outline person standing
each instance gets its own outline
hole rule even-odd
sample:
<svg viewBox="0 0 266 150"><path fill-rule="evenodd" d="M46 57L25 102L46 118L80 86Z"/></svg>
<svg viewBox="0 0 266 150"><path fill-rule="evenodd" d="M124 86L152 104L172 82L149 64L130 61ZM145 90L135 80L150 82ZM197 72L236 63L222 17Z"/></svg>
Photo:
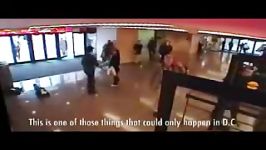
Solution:
<svg viewBox="0 0 266 150"><path fill-rule="evenodd" d="M81 63L83 67L83 69L85 73L87 76L87 90L88 94L95 94L97 97L97 94L95 88L95 70L96 66L100 66L99 65L96 58L93 54L93 47L91 46L86 48L85 54L82 59Z"/></svg>
<svg viewBox="0 0 266 150"><path fill-rule="evenodd" d="M149 42L148 41L148 45L149 57L150 61L153 60L156 50L156 42L154 38L151 38Z"/></svg>
<svg viewBox="0 0 266 150"><path fill-rule="evenodd" d="M20 57L20 51L21 47L20 49L21 46L19 41L17 41L16 52L16 56L19 61Z"/></svg>
<svg viewBox="0 0 266 150"><path fill-rule="evenodd" d="M233 38L229 43L229 52L233 51L232 50L233 44Z"/></svg>
<svg viewBox="0 0 266 150"><path fill-rule="evenodd" d="M120 80L119 78L119 74L118 76L120 69L120 53L118 49L116 48L114 48L113 53L111 57L111 59L109 65L109 69L112 68L116 71L115 72L113 75L114 75L113 78L113 84L110 86L114 87L118 86Z"/></svg>
<svg viewBox="0 0 266 150"><path fill-rule="evenodd" d="M245 55L249 49L249 47L247 43L244 43L243 49L244 53Z"/></svg>
<svg viewBox="0 0 266 150"><path fill-rule="evenodd" d="M226 40L224 39L222 43L222 47L221 50L224 51L225 47Z"/></svg>
<svg viewBox="0 0 266 150"><path fill-rule="evenodd" d="M67 55L67 51L68 47L67 42L65 39L61 38L60 37L60 41L59 44L62 57L66 57Z"/></svg>
<svg viewBox="0 0 266 150"><path fill-rule="evenodd" d="M111 40L107 40L109 41L103 46L103 50L101 55L103 63L104 62L109 61L110 58L112 54L112 52L114 45L112 41Z"/></svg>
<svg viewBox="0 0 266 150"><path fill-rule="evenodd" d="M170 54L172 51L173 47L171 46L171 42L169 41L167 41L161 45L159 49L159 52L161 56L161 62L165 61L164 60L164 56Z"/></svg>
<svg viewBox="0 0 266 150"><path fill-rule="evenodd" d="M134 48L135 59L135 63L139 64L141 67L141 59L140 59L143 46L140 41L139 39L135 45L134 43L133 50Z"/></svg>
<svg viewBox="0 0 266 150"><path fill-rule="evenodd" d="M244 43L241 43L239 46L239 51L237 51L241 53L244 47Z"/></svg>

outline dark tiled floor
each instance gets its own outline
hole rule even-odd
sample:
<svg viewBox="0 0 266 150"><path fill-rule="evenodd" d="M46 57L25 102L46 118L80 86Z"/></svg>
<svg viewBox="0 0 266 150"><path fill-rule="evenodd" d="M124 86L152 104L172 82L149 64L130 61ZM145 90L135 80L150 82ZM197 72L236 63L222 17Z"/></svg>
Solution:
<svg viewBox="0 0 266 150"><path fill-rule="evenodd" d="M23 86L25 92L19 96L7 97L6 102L8 107L8 111L12 122L12 129L15 131L154 131L154 126L131 126L121 125L119 128L119 124L108 126L48 126L36 126L34 127L29 125L29 118L33 118L43 120L48 119L52 121L63 120L71 121L75 118L89 120L98 120L106 119L111 121L118 120L126 120L130 118L133 120L149 120L151 121L155 119L152 114L155 107L155 103L157 103L158 93L155 89L150 87L150 79L155 68L153 64L145 63L143 68L132 64L126 65L122 65L120 74L121 80L120 86L115 88L109 87L112 81L111 77L106 75L106 71L98 69L96 73L96 85L99 96L91 96L87 95L85 86L86 84L86 78L83 72L81 71L46 77L14 83L15 86ZM226 73L231 56L224 54L222 58L219 53L208 53L200 59L192 56L180 54L180 60L188 63L191 75L199 76L216 80L222 80ZM210 119L210 113L214 107L197 101L191 101L188 108L186 119L191 120L206 120ZM185 104L185 94L191 90L183 88L177 88L171 119L181 120L182 114ZM51 93L51 97L38 100L34 94L32 84L35 82L48 89ZM173 126L168 129L170 131L206 131L207 127L194 128L187 126L178 127ZM256 119L239 114L238 119L244 122L252 125ZM196 95L216 101L216 97L195 91L191 91ZM252 126L241 124L240 129L246 131L252 131ZM228 116L228 111L225 115Z"/></svg>

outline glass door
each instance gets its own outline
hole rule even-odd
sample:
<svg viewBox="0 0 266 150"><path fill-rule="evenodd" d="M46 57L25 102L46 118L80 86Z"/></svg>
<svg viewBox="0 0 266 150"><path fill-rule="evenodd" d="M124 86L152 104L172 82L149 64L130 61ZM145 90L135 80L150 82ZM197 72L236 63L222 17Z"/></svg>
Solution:
<svg viewBox="0 0 266 150"><path fill-rule="evenodd" d="M60 54L61 58L66 59L72 59L74 58L73 45L73 40L72 33L70 32L65 33L59 34L59 40Z"/></svg>
<svg viewBox="0 0 266 150"><path fill-rule="evenodd" d="M32 35L33 48L35 60L45 60L45 55L43 42L43 38L41 34L37 35Z"/></svg>
<svg viewBox="0 0 266 150"><path fill-rule="evenodd" d="M96 41L97 37L96 39L96 33L87 33L86 38L87 38L86 41L86 46L87 46L91 45L94 49L94 53L96 53Z"/></svg>
<svg viewBox="0 0 266 150"><path fill-rule="evenodd" d="M73 33L74 45L74 55L77 56L84 55L85 53L84 37L84 33Z"/></svg>
<svg viewBox="0 0 266 150"><path fill-rule="evenodd" d="M253 49L254 45L254 41L249 40L247 39L243 39L245 40L240 40L240 43L238 51L243 54L245 53L246 54L252 54Z"/></svg>
<svg viewBox="0 0 266 150"><path fill-rule="evenodd" d="M266 51L266 42L262 41L257 41L255 46L254 55L257 56L261 56L263 53L263 51Z"/></svg>
<svg viewBox="0 0 266 150"><path fill-rule="evenodd" d="M14 63L13 55L12 50L11 41L9 36L3 36L1 37L0 38L0 63L1 61L9 63Z"/></svg>
<svg viewBox="0 0 266 150"><path fill-rule="evenodd" d="M19 62L26 62L31 61L29 47L27 37L26 35L22 35L18 36L12 36L13 42L14 42L15 50L16 61Z"/></svg>
<svg viewBox="0 0 266 150"><path fill-rule="evenodd" d="M55 34L45 34L45 42L46 46L47 56L48 59L57 58L57 55L56 42Z"/></svg>

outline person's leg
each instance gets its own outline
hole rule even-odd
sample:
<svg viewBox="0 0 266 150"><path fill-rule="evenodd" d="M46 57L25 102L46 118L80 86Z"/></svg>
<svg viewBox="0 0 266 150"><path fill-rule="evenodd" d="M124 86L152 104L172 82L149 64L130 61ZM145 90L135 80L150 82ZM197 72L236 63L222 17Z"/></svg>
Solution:
<svg viewBox="0 0 266 150"><path fill-rule="evenodd" d="M94 94L95 92L95 84L94 75L88 75L88 81L87 86L88 94Z"/></svg>
<svg viewBox="0 0 266 150"><path fill-rule="evenodd" d="M230 113L231 119L235 119L234 125L235 123L238 127L239 125L237 121L237 116L239 108L239 103L235 102L232 102L230 109Z"/></svg>
<svg viewBox="0 0 266 150"><path fill-rule="evenodd" d="M116 72L116 74L113 78L113 85L116 86L118 85L120 80L119 77L118 72Z"/></svg>
<svg viewBox="0 0 266 150"><path fill-rule="evenodd" d="M152 51L151 53L152 50L149 49L148 52L149 50L149 60L153 59L152 58L152 53L151 55Z"/></svg>
<svg viewBox="0 0 266 150"><path fill-rule="evenodd" d="M219 121L221 123L222 123L223 115L225 110L225 106L222 100L218 100L218 102L215 107L215 108L212 113L211 118L211 124L208 129L211 130L214 128L214 124L213 125L214 120ZM215 128L219 128L220 127L216 127L215 125ZM221 128L221 125L220 126Z"/></svg>

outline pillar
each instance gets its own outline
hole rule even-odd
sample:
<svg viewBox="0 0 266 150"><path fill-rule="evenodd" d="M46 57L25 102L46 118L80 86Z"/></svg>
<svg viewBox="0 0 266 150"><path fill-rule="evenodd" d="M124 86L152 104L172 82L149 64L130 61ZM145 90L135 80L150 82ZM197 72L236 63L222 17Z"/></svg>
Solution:
<svg viewBox="0 0 266 150"><path fill-rule="evenodd" d="M189 51L190 54L194 54L198 52L198 47L200 40L200 35L195 33L188 33L191 34L191 43Z"/></svg>

